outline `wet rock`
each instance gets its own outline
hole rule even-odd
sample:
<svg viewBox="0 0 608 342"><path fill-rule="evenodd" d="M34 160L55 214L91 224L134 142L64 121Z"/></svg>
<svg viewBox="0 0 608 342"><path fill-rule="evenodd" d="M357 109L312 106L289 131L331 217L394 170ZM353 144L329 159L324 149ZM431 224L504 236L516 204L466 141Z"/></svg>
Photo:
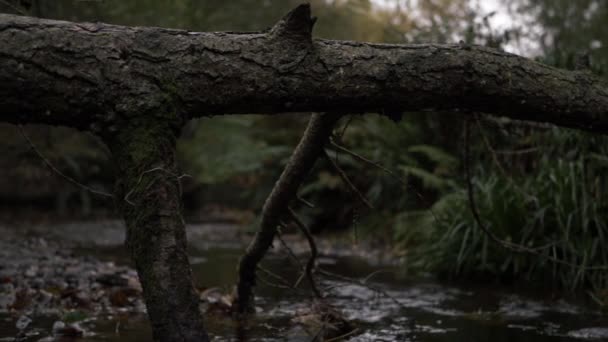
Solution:
<svg viewBox="0 0 608 342"><path fill-rule="evenodd" d="M26 277L30 277L31 278L36 276L38 271L38 266L36 265L31 265L24 273Z"/></svg>
<svg viewBox="0 0 608 342"><path fill-rule="evenodd" d="M71 324L67 324L61 321L56 321L53 325L52 330L53 336L58 337L66 337L73 338L84 337L85 331L79 324L75 323Z"/></svg>
<svg viewBox="0 0 608 342"><path fill-rule="evenodd" d="M26 329L28 326L32 321L32 319L25 315L21 315L23 316L20 316L15 325L17 329L21 331Z"/></svg>

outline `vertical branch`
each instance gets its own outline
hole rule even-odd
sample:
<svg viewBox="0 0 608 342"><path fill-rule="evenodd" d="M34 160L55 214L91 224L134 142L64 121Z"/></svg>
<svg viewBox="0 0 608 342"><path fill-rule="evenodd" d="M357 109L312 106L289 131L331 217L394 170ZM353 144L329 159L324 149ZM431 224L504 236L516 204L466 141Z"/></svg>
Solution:
<svg viewBox="0 0 608 342"><path fill-rule="evenodd" d="M311 254L304 269L304 273L308 280L310 284L312 290L316 298L322 298L322 295L317 286L313 274L314 270L318 253L315 241L310 232L308 228L291 208L288 208L288 211L291 218L296 224L305 236L308 242Z"/></svg>
<svg viewBox="0 0 608 342"><path fill-rule="evenodd" d="M177 130L166 122L155 122L151 120L144 125L135 125L122 128L116 135L106 139L112 151L114 160L118 170L118 178L115 193L116 204L124 217L127 227L126 245L135 264L143 289L143 293L155 341L204 342L209 341L204 329L197 295L193 286L191 270L186 250L186 237L185 226L181 212L182 207L179 180L175 158L175 142Z"/></svg>
<svg viewBox="0 0 608 342"><path fill-rule="evenodd" d="M253 288L255 284L255 272L258 264L272 244L282 215L286 213L290 200L295 199L298 188L314 165L315 161L322 155L324 146L327 142L333 130L333 126L339 118L340 114L313 114L301 139L279 179L275 184L262 209L260 228L240 260L238 272L239 277L236 290L236 308L240 314L249 311L253 308Z"/></svg>

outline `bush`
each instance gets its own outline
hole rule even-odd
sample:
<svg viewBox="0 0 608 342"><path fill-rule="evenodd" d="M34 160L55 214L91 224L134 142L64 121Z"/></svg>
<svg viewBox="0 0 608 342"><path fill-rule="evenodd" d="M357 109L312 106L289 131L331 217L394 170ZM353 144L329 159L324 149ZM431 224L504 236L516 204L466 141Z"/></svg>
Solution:
<svg viewBox="0 0 608 342"><path fill-rule="evenodd" d="M606 138L589 136L555 128L547 133L532 135L531 140L542 144L537 151L539 158L533 162L536 172L508 175L489 167L478 166L477 175L473 180L477 205L484 225L500 239L538 250L539 255L528 253L515 253L494 242L478 225L471 213L466 191L462 188L444 196L433 205L431 210L402 213L397 217L395 231L397 240L407 249L413 266L418 269L454 276L489 276L504 279L525 279L556 284L567 289L591 288L597 293L608 288L608 233L607 223L608 201L605 195L608 188L604 176L608 166Z"/></svg>

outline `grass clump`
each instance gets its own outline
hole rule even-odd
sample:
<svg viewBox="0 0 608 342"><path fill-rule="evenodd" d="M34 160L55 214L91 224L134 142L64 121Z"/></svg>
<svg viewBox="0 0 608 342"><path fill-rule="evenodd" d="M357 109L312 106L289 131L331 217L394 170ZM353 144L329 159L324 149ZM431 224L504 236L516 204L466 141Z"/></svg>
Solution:
<svg viewBox="0 0 608 342"><path fill-rule="evenodd" d="M499 239L535 250L535 253L515 252L492 240L481 228L472 215L465 187L444 195L428 210L403 212L395 218L395 237L408 252L412 265L417 269L455 277L488 277L511 281L523 279L545 286L549 284L568 290L583 289L590 290L596 300L604 305L608 304L606 293L608 286L608 199L606 195L608 188L604 175L608 168L607 145L602 137L592 137L564 130L555 130L530 138L538 146L537 157L524 161L511 161L507 170L478 163L472 180L477 204L483 225L493 232Z"/></svg>

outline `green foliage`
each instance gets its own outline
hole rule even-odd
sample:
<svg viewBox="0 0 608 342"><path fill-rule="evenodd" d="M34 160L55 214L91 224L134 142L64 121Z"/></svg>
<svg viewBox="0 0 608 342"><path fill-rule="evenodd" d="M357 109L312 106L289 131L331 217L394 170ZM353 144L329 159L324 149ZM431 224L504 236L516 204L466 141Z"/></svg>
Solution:
<svg viewBox="0 0 608 342"><path fill-rule="evenodd" d="M412 209L420 206L420 195L424 194L425 200L430 204L438 194L455 186L453 179L458 167L458 160L455 156L455 144L450 148L446 148L444 142L458 138L454 136L439 135L435 132L442 130L442 126L452 124L449 119L442 122L437 121L437 115L408 113L407 117L396 124L382 116L365 117L353 123L343 139L345 144L355 152L381 164L388 169L393 171L406 185L404 185L392 176L377 168L366 166L344 157L359 173L359 177L368 180L368 196L382 209Z"/></svg>
<svg viewBox="0 0 608 342"><path fill-rule="evenodd" d="M279 160L289 155L290 149L284 145L273 145L259 137L264 134L263 128L256 124L255 116L227 116L210 119L202 119L195 129L191 138L180 141L179 146L180 155L186 167L198 181L204 184L212 184L226 181L236 176L241 175L261 172L270 160Z"/></svg>
<svg viewBox="0 0 608 342"><path fill-rule="evenodd" d="M533 13L534 21L544 29L540 32L523 32L540 44L544 58L549 64L560 67L573 68L575 61L576 55L582 53L588 53L591 58L593 71L598 74L605 74L608 67L608 46L605 42L608 34L608 27L605 22L608 11L608 2L600 0L510 0L520 12L526 14Z"/></svg>
<svg viewBox="0 0 608 342"><path fill-rule="evenodd" d="M409 248L411 261L415 268L456 276L486 275L507 279L548 280L569 289L583 288L608 289L608 270L595 268L608 266L608 200L605 196L608 185L601 175L608 171L607 153L608 139L557 129L534 137L545 144L538 153L540 158L534 172L507 177L493 168L479 166L474 182L476 200L484 225L499 238L537 251L540 255L510 251L494 241L482 231L472 215L465 190L460 189L444 196L433 205L431 210L403 213L398 216L395 227L396 239Z"/></svg>

